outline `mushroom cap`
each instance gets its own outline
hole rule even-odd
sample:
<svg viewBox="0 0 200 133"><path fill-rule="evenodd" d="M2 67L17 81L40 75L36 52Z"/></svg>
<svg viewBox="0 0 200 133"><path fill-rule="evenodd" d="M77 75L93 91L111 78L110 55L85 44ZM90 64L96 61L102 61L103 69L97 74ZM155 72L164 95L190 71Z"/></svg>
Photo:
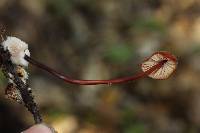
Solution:
<svg viewBox="0 0 200 133"><path fill-rule="evenodd" d="M150 77L154 79L166 79L173 73L177 66L177 58L175 56L168 52L164 51L161 51L154 53L152 56L148 58L142 63L141 67L143 72L146 72L156 65L157 65L160 63L162 65L156 68L155 66L155 70L154 70L149 74L147 75Z"/></svg>

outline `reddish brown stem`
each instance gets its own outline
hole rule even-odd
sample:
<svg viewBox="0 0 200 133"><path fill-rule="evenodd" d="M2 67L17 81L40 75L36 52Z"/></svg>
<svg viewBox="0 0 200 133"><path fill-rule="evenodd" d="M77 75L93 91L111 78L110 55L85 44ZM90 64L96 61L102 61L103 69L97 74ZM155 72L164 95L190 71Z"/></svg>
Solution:
<svg viewBox="0 0 200 133"><path fill-rule="evenodd" d="M163 60L159 62L159 63L155 65L145 72L141 72L133 76L119 78L107 80L83 80L73 79L67 76L62 74L63 73L58 72L55 70L39 62L34 59L29 57L30 56L25 56L24 58L29 62L34 65L40 68L41 69L46 71L59 78L60 79L64 80L64 81L72 84L87 85L91 85L106 84L110 85L111 84L118 84L122 83L139 79L144 77L148 75L154 71L162 67L163 65L166 61L167 60Z"/></svg>

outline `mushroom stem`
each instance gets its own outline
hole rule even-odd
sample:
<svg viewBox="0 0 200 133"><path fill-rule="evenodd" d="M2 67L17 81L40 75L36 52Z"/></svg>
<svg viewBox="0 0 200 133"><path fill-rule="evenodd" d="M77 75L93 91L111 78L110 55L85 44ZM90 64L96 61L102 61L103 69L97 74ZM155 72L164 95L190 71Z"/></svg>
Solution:
<svg viewBox="0 0 200 133"><path fill-rule="evenodd" d="M156 70L161 68L166 61L167 60L162 60L157 63L157 64L153 66L148 70L144 72L141 72L133 76L119 78L106 80L85 80L73 79L67 76L62 74L63 73L58 72L55 70L41 63L30 57L25 55L25 60L26 60L33 65L37 66L37 67L50 73L58 78L63 80L64 81L68 83L74 84L85 85L91 85L106 84L110 85L111 84L117 84L124 83L130 81L136 80L144 77L147 76Z"/></svg>

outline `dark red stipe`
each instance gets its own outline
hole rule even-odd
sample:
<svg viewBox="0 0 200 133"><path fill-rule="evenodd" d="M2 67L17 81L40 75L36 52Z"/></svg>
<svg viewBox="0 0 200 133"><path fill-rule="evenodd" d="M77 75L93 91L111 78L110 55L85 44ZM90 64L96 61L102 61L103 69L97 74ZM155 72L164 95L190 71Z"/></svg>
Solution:
<svg viewBox="0 0 200 133"><path fill-rule="evenodd" d="M137 74L133 76L126 77L113 79L107 80L83 80L73 79L67 76L62 74L63 73L58 72L55 70L39 62L34 59L28 56L23 57L30 63L50 73L58 78L63 80L68 83L74 84L85 85L90 85L107 84L109 85L114 84L118 84L122 83L139 79L144 77L150 74L154 71L160 69L167 61L168 60L163 60L159 62L159 63L152 67L148 70L146 72L142 72Z"/></svg>

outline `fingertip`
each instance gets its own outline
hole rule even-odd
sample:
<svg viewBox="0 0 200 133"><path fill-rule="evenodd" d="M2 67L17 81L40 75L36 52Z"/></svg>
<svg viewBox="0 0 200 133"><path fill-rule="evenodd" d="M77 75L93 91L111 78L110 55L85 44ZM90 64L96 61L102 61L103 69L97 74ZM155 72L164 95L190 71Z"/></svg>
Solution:
<svg viewBox="0 0 200 133"><path fill-rule="evenodd" d="M35 125L24 131L21 133L54 133L54 132L51 127L50 129L46 124L37 124L39 125Z"/></svg>

